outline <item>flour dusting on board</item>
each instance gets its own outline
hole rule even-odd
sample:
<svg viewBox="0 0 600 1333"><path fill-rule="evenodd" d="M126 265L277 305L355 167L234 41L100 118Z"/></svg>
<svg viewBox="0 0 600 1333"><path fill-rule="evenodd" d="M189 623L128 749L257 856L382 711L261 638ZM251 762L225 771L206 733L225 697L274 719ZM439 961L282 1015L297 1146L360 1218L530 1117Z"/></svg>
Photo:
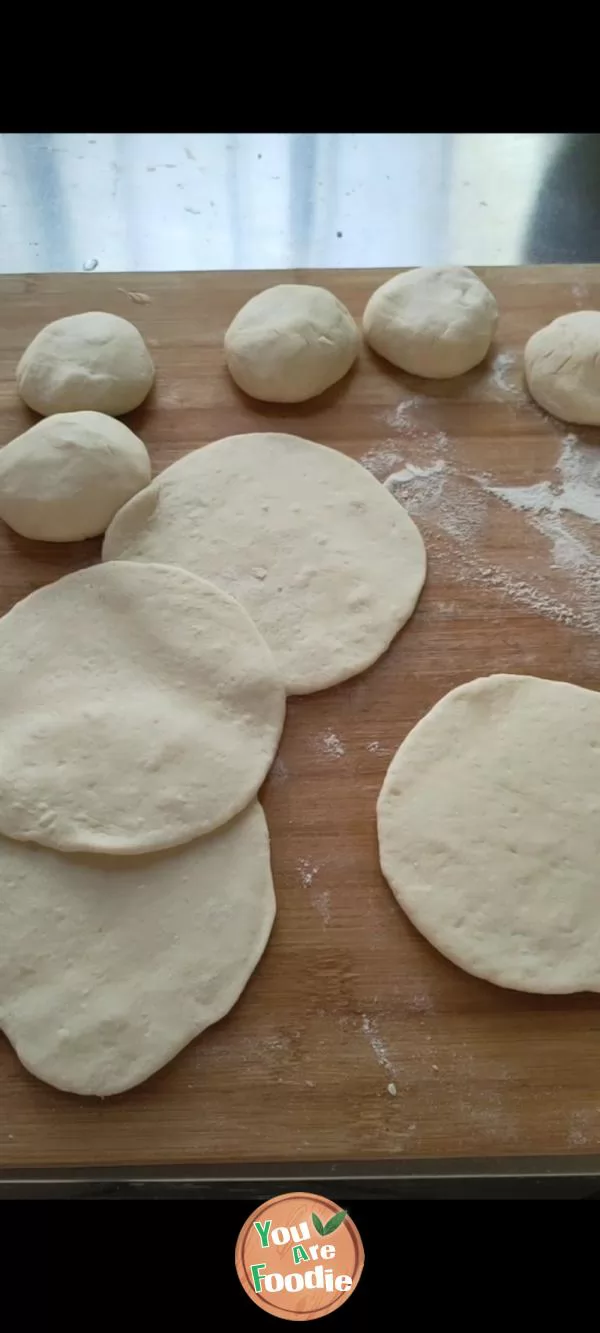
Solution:
<svg viewBox="0 0 600 1333"><path fill-rule="evenodd" d="M589 289L585 284L575 283L572 287L572 293L575 305L579 309L589 307L590 297L590 293Z"/></svg>
<svg viewBox="0 0 600 1333"><path fill-rule="evenodd" d="M297 870L303 887L308 890L311 904L327 926L330 924L331 918L330 891L326 889L319 891L313 887L320 870L320 866L305 859L300 859L297 864Z"/></svg>
<svg viewBox="0 0 600 1333"><path fill-rule="evenodd" d="M302 883L305 888L309 888L312 884L314 879L317 874L319 869L318 865L314 865L305 859L300 859L297 866L298 872Z"/></svg>
<svg viewBox="0 0 600 1333"><path fill-rule="evenodd" d="M327 926L331 923L330 891L326 889L317 894L314 890L311 894L311 901L315 909Z"/></svg>
<svg viewBox="0 0 600 1333"><path fill-rule="evenodd" d="M362 1014L362 1031L369 1042L373 1052L378 1062L386 1071L395 1076L396 1072L392 1063L389 1058L387 1049L383 1041L379 1035L373 1021L367 1014Z"/></svg>
<svg viewBox="0 0 600 1333"><path fill-rule="evenodd" d="M289 776L289 772L283 760L280 756L277 756L271 768L270 773L272 780L278 783L286 781Z"/></svg>
<svg viewBox="0 0 600 1333"><path fill-rule="evenodd" d="M429 398L423 396L406 400L383 418L398 431L398 440L384 440L380 448L372 447L362 460L418 523L430 554L451 561L454 577L461 582L488 586L519 605L563 623L600 634L600 449L583 443L573 431L564 435L554 470L524 485L504 484L501 477L473 468L473 450L469 456L470 467L459 466L463 442L419 426L417 408L432 408ZM511 349L497 353L484 380L474 382L469 395L511 403L514 411L532 408L556 438L557 422L534 407L523 388L521 354ZM508 506L515 512L515 521L530 524L546 543L523 568L518 563L519 540L504 542L498 559L497 547L486 552L486 539L494 523L494 505ZM486 458L484 445L481 454L484 469Z"/></svg>
<svg viewBox="0 0 600 1333"><path fill-rule="evenodd" d="M598 450L579 441L575 434L569 433L563 438L561 450L551 479L527 486L490 486L487 479L479 478L480 484L499 500L528 516L534 527L548 539L550 547L550 568L571 576L574 594L573 603L559 599L549 611L555 618L590 629L600 630L600 545L599 541L600 507L600 455ZM517 587L516 592L518 598L523 601L523 588Z"/></svg>
<svg viewBox="0 0 600 1333"><path fill-rule="evenodd" d="M317 739L317 746L325 754L334 758L339 758L343 757L345 753L345 749L339 737L330 729Z"/></svg>
<svg viewBox="0 0 600 1333"><path fill-rule="evenodd" d="M401 456L396 448L390 447L390 442L386 442L380 447L374 446L361 457L360 463L378 479L385 477L396 465L402 461Z"/></svg>
<svg viewBox="0 0 600 1333"><path fill-rule="evenodd" d="M517 378L521 363L520 358L514 350L507 349L497 354L492 364L491 371L491 384L502 393L512 396L524 396L523 386L518 383Z"/></svg>

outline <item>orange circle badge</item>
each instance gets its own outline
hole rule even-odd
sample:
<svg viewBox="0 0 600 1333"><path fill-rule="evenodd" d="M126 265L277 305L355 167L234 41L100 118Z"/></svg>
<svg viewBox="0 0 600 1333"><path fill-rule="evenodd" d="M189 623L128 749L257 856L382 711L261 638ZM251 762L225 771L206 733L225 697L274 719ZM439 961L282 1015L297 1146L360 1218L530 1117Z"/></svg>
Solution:
<svg viewBox="0 0 600 1333"><path fill-rule="evenodd" d="M358 1231L347 1212L325 1197L309 1193L299 1192L277 1196L259 1207L244 1224L237 1241L235 1257L237 1274L248 1295L260 1308L282 1319L305 1321L317 1319L338 1309L353 1292L361 1275L364 1262L364 1251Z"/></svg>

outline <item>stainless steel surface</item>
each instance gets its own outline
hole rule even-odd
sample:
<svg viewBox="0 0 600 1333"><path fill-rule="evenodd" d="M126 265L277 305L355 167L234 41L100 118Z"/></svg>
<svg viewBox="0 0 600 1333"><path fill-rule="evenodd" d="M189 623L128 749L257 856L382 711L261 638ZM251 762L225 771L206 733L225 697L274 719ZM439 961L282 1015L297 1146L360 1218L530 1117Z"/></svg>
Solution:
<svg viewBox="0 0 600 1333"><path fill-rule="evenodd" d="M219 1199L238 1200L272 1196L304 1188L328 1195L335 1182L336 1196L343 1200L467 1198L548 1198L575 1199L599 1197L600 1162L597 1157L572 1157L568 1159L522 1158L457 1159L447 1162L420 1160L410 1162L348 1163L308 1163L301 1168L284 1163L234 1168L133 1168L27 1171L6 1171L0 1175L0 1201L15 1198L58 1198L87 1199L144 1197L159 1198L189 1198L199 1201Z"/></svg>
<svg viewBox="0 0 600 1333"><path fill-rule="evenodd" d="M175 134L5 134L0 136L0 271L133 271L193 269L397 266L444 262L496 264L600 261L600 135L520 134L303 134L177 135Z"/></svg>

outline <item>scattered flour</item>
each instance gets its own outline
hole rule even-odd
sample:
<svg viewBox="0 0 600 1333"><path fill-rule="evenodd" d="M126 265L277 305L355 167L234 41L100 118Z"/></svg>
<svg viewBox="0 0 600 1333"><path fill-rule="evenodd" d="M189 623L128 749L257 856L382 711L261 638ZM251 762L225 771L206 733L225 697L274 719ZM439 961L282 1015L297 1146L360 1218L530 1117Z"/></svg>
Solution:
<svg viewBox="0 0 600 1333"><path fill-rule="evenodd" d="M429 552L451 559L454 574L458 581L490 586L518 604L563 623L600 634L600 541L600 449L581 442L573 432L564 436L553 476L524 486L502 486L490 474L463 472L451 454L429 460L427 445L434 438L415 426L414 445L407 438L401 456L385 442L382 450L372 449L367 457L375 463L374 472L421 527ZM546 539L550 548L546 565L539 561L534 572L511 565L511 546L506 546L506 562L490 563L485 551L485 534L492 516L490 504L497 500L522 514ZM493 365L494 383L508 393L517 392L509 377L517 361L516 352L500 352ZM395 410L394 419L400 427L417 400L410 400ZM557 423L548 418L554 432Z"/></svg>
<svg viewBox="0 0 600 1333"><path fill-rule="evenodd" d="M359 460L366 469L379 479L384 478L402 459L397 449L388 447L391 442L385 441L381 447L375 445L365 454Z"/></svg>
<svg viewBox="0 0 600 1333"><path fill-rule="evenodd" d="M419 478L429 477L440 471L444 471L447 466L446 462L439 458L434 464L426 468L421 468L413 464L407 463L405 467L387 477L384 484L388 488L393 490L398 484L402 483L411 482Z"/></svg>
<svg viewBox="0 0 600 1333"><path fill-rule="evenodd" d="M283 760L280 756L277 756L270 771L270 774L273 780L279 783L286 781L289 776L289 772Z"/></svg>
<svg viewBox="0 0 600 1333"><path fill-rule="evenodd" d="M318 748L331 757L339 758L345 755L345 749L340 739L332 730L328 730L322 737L318 738L317 742Z"/></svg>
<svg viewBox="0 0 600 1333"><path fill-rule="evenodd" d="M369 752L373 753L377 753L384 752L384 748L379 741L375 740L367 743L366 748Z"/></svg>
<svg viewBox="0 0 600 1333"><path fill-rule="evenodd" d="M567 1141L569 1147L580 1147L592 1145L597 1148L599 1137L599 1119L597 1111L589 1110L574 1111L570 1118Z"/></svg>
<svg viewBox="0 0 600 1333"><path fill-rule="evenodd" d="M390 1082L387 1086L387 1091L391 1096L396 1097L397 1095L397 1088L395 1082Z"/></svg>
<svg viewBox="0 0 600 1333"><path fill-rule="evenodd" d="M320 870L320 866L305 859L300 859L297 864L297 870L303 887L309 891L311 904L327 926L331 921L330 891L326 888L318 893L312 886Z"/></svg>
<svg viewBox="0 0 600 1333"><path fill-rule="evenodd" d="M372 1019L370 1019L366 1014L362 1014L362 1031L368 1040L375 1056L379 1064L394 1077L396 1072L388 1056L387 1048L378 1034Z"/></svg>
<svg viewBox="0 0 600 1333"><path fill-rule="evenodd" d="M564 437L562 450L555 469L557 480L553 483L545 481L532 486L500 487L488 487L491 493L517 508L537 514L543 511L558 514L567 511L595 522L600 522L600 456L597 449L579 443L576 435L570 434Z"/></svg>
<svg viewBox="0 0 600 1333"><path fill-rule="evenodd" d="M485 521L487 506L476 485L472 484L471 480L459 477L453 468L443 459L437 459L434 464L424 468L407 462L404 468L388 477L385 484L408 512L424 529L426 544L432 544L435 539L435 533L448 535L461 543L469 542Z"/></svg>
<svg viewBox="0 0 600 1333"><path fill-rule="evenodd" d="M514 351L508 349L497 354L491 366L491 384L503 394L522 397L524 396L521 386L515 382L515 376L521 363L521 357Z"/></svg>
<svg viewBox="0 0 600 1333"><path fill-rule="evenodd" d="M311 901L316 910L326 925L329 925L331 921L330 894L330 890L324 890L320 893L311 892Z"/></svg>
<svg viewBox="0 0 600 1333"><path fill-rule="evenodd" d="M564 436L552 479L528 486L489 486L487 479L478 478L480 484L498 499L529 516L533 526L549 540L551 551L550 568L571 576L573 596L568 603L545 590L544 585L532 588L528 581L505 580L506 590L518 600L525 601L557 619L600 632L600 529L588 525L600 525L600 455L597 449L580 442L575 434ZM492 581L498 582L499 570L492 571ZM573 519L577 528L573 532Z"/></svg>
<svg viewBox="0 0 600 1333"><path fill-rule="evenodd" d="M576 283L572 287L572 293L576 307L580 309L589 306L590 298L589 288L583 284Z"/></svg>
<svg viewBox="0 0 600 1333"><path fill-rule="evenodd" d="M415 408L419 408L423 402L423 398L413 397L414 398L402 401L397 407L383 414L383 419L388 425L397 430L404 431L412 429L414 425L412 418L412 412Z"/></svg>
<svg viewBox="0 0 600 1333"><path fill-rule="evenodd" d="M307 859L300 859L297 865L297 869L302 883L304 887L309 888L312 884L314 879L317 874L319 869L319 865L312 865Z"/></svg>
<svg viewBox="0 0 600 1333"><path fill-rule="evenodd" d="M422 1015L434 1013L434 1007L432 999L426 994L421 993L413 996L407 1007L410 1012L422 1014Z"/></svg>

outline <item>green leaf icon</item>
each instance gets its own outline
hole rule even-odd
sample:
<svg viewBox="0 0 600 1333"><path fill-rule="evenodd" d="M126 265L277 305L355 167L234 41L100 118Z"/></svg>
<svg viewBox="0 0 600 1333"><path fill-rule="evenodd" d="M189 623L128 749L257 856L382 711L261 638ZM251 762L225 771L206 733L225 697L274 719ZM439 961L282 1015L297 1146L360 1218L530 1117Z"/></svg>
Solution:
<svg viewBox="0 0 600 1333"><path fill-rule="evenodd" d="M335 1232L343 1222L347 1215L347 1210L342 1210L334 1215L325 1225L321 1234L327 1236Z"/></svg>
<svg viewBox="0 0 600 1333"><path fill-rule="evenodd" d="M312 1220L316 1230L319 1235L322 1236L325 1234L326 1230L317 1214L314 1211L312 1214Z"/></svg>

